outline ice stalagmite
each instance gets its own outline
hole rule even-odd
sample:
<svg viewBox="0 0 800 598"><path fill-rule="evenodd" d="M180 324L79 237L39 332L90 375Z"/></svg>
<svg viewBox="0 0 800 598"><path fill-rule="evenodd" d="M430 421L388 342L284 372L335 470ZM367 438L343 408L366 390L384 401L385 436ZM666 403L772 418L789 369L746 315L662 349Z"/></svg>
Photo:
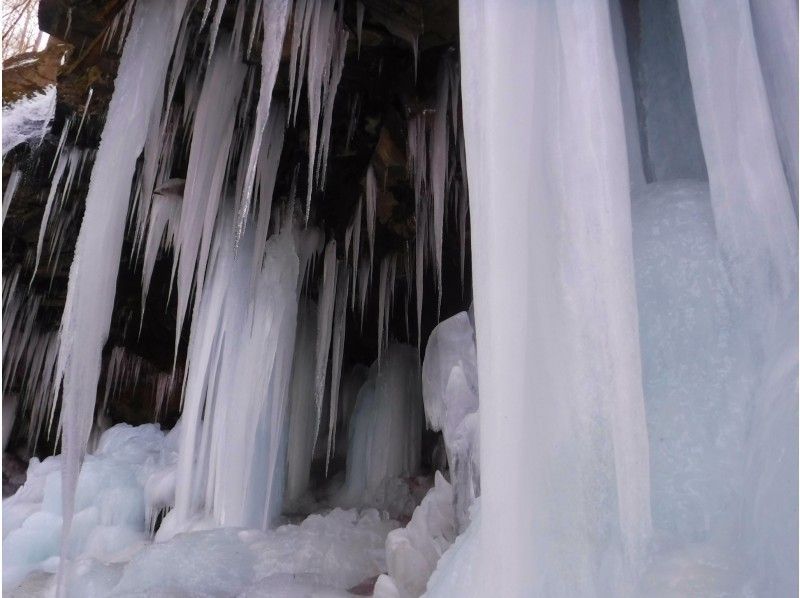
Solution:
<svg viewBox="0 0 800 598"><path fill-rule="evenodd" d="M164 85L167 69L187 0L166 3L144 0L136 5L130 32L121 60L102 138L92 173L83 220L70 273L66 303L61 326L60 346L57 371L63 390L61 413L63 464L62 473L64 532L64 547L69 534L77 478L91 427L101 363L101 354L109 329L131 185L138 157L142 150L149 121L159 87Z"/></svg>
<svg viewBox="0 0 800 598"><path fill-rule="evenodd" d="M474 287L481 407L481 563L491 564L491 572L484 568L476 595L529 596L617 596L629 594L650 532L648 450L643 405L631 242L631 221L624 125L608 5L577 0L526 3L465 0L459 3L463 101L472 230Z"/></svg>

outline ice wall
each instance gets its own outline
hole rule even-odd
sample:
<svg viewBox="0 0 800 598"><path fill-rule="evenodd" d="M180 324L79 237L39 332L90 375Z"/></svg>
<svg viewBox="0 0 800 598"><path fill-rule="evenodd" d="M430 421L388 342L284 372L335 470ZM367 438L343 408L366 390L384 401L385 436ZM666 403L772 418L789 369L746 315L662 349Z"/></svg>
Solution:
<svg viewBox="0 0 800 598"><path fill-rule="evenodd" d="M482 521L481 538L482 563L491 563L491 572L485 570L477 595L536 596L624 595L642 561L650 527L648 449L642 393L632 255L628 170L620 91L607 5L580 1L523 3L468 0L460 3L462 90L472 225L473 265L481 408Z"/></svg>

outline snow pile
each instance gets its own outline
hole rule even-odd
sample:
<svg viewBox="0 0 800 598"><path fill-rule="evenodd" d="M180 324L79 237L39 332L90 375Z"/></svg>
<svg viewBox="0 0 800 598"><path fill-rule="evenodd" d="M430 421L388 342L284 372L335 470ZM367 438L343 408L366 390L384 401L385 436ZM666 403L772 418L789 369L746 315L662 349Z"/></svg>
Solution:
<svg viewBox="0 0 800 598"><path fill-rule="evenodd" d="M462 531L467 526L469 507L480 492L479 435L477 360L474 329L467 312L461 312L442 322L434 329L428 340L422 374L423 399L428 426L435 431L442 431L445 445L453 488L458 529Z"/></svg>
<svg viewBox="0 0 800 598"><path fill-rule="evenodd" d="M43 90L3 107L2 114L2 152L3 156L13 148L25 142L32 141L38 142L47 132L55 112L56 100L56 86L50 85Z"/></svg>
<svg viewBox="0 0 800 598"><path fill-rule="evenodd" d="M438 471L435 477L435 487L431 489L414 512L410 522L406 527L390 532L386 540L386 552L388 575L381 576L376 584L375 596L385 598L396 596L416 598L424 593L426 585L440 558L456 538L456 527L453 488Z"/></svg>
<svg viewBox="0 0 800 598"><path fill-rule="evenodd" d="M119 424L103 433L96 452L86 457L79 476L75 501L75 515L66 550L67 558L92 557L108 562L126 560L132 551L148 540L146 515L169 501L169 488L161 484L161 492L145 491L155 477L163 478L176 461L177 431L165 434L153 423L136 427ZM3 588L9 591L33 571L54 572L58 566L62 524L61 473L62 457L56 456L40 461L31 459L25 485L3 503Z"/></svg>

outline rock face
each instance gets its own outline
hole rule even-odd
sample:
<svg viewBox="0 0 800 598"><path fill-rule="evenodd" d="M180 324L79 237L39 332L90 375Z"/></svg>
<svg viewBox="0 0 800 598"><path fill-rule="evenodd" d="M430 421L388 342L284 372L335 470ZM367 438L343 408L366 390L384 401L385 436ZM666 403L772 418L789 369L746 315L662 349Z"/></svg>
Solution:
<svg viewBox="0 0 800 598"><path fill-rule="evenodd" d="M345 25L350 31L344 70L334 106L327 180L324 193L315 191L316 222L336 238L340 249L357 201L364 192L366 167L372 165L378 181L375 264L387 253L413 246L416 232L414 194L406 153L408 116L434 110L439 65L443 54L455 50L458 38L457 0L364 0L364 22L358 47L356 0L345 1ZM51 130L39 148L18 147L4 159L3 180L5 187L14 168L24 173L3 225L3 276L20 267L22 281L32 280L31 290L43 296L36 324L45 329L56 329L61 319L74 243L77 237L92 161L63 202L74 210L73 221L60 232L59 258L33 272L35 251L56 149L63 127L73 118L69 144L78 131L73 122L86 118L73 145L90 151L98 146L122 48L129 7L125 0L40 0L39 27L52 36L47 49L39 54L19 56L4 64L3 103L11 102L54 82L57 87L57 107ZM146 316L139 332L141 265L129 259L132 239L126 239L118 281L114 316L105 355L107 362L113 347L121 347L162 372L172 371L175 322L175 297L169 295L171 256L163 256L156 262ZM288 196L295 165L308 163L308 119L304 96L296 125L287 131L274 195ZM457 237L444 235L442 318L469 307L470 292L463 294ZM369 363L375 358L378 308L377 301L369 303L362 330L357 318L348 318L344 363ZM110 416L134 423L152 420L152 399L142 399L140 388L120 388ZM436 300L426 300L422 329L425 338L437 322ZM276 85L276 93L287 94L288 51L286 47ZM228 2L221 20L221 29L233 29L237 2ZM176 419L180 389L167 399L166 420ZM405 338L404 312L400 308L389 326ZM48 252L56 241L51 226L44 237L44 253ZM185 337L178 353L178 368L184 359ZM194 18L202 18L203 2L196 4ZM418 37L418 59L415 63L412 41ZM258 62L258 51L246 57L253 64ZM436 286L426 279L426 290Z"/></svg>

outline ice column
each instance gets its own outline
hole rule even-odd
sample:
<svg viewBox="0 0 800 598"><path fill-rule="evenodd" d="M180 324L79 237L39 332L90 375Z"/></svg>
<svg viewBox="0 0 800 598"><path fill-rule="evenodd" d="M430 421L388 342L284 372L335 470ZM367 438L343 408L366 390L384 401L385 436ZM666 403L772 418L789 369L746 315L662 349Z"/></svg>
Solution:
<svg viewBox="0 0 800 598"><path fill-rule="evenodd" d="M160 108L153 103L164 80L187 0L165 3L152 0L137 3L128 39L121 60L101 142L92 173L83 220L70 273L66 303L62 321L57 372L63 386L61 417L64 463L62 474L64 529L64 547L68 537L78 473L91 428L101 363L101 353L109 330L131 186L137 160L143 148L152 110Z"/></svg>
<svg viewBox="0 0 800 598"><path fill-rule="evenodd" d="M740 320L750 334L755 371L746 465L742 537L761 595L793 594L797 585L797 482L797 245L797 224L775 134L775 112L771 116L767 91L757 53L749 2L745 1L681 0L679 6L702 142L708 166L711 201L721 249L739 298ZM797 14L795 7L782 16L787 20Z"/></svg>
<svg viewBox="0 0 800 598"><path fill-rule="evenodd" d="M643 404L631 241L631 221L625 134L608 5L577 0L524 3L507 1L461 0L460 9L463 102L472 225L474 288L481 405L481 489L482 493L481 562L491 564L491 572L484 571L478 595L527 596L624 596L641 562L650 527L648 449Z"/></svg>

